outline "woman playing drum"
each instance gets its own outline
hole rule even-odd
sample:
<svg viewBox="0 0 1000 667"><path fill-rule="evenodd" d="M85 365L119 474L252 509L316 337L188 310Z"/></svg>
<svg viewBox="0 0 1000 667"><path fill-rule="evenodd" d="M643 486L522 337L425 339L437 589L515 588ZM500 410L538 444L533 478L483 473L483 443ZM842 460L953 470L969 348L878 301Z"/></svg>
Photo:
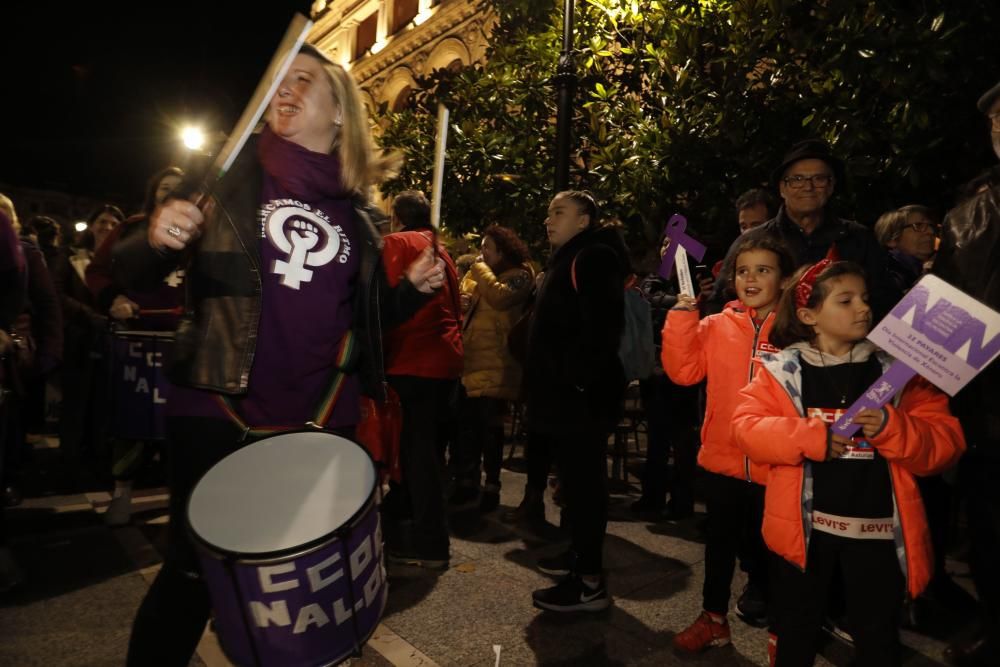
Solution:
<svg viewBox="0 0 1000 667"><path fill-rule="evenodd" d="M244 149L201 207L181 199L171 199L152 214L147 239L132 239L115 250L116 274L134 285L160 280L179 264L186 261L190 311L177 331L171 371L176 386L168 407L170 530L164 565L138 611L130 641L128 665L187 665L209 617L209 598L184 521L184 510L194 484L217 462L259 436L278 430L317 426L350 437L358 421L360 392L381 397L384 385L381 352L382 330L410 316L444 281L443 265L428 250L409 266L401 283L390 290L380 259L381 240L366 210L368 188L385 176L393 159L376 156L357 87L345 70L306 45L294 59L268 109L266 128Z"/></svg>

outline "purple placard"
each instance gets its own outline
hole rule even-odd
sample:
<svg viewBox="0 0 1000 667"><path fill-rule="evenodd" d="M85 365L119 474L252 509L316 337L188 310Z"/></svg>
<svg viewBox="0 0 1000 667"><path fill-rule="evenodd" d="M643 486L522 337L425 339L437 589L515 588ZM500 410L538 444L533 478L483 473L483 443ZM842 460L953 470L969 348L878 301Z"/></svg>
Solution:
<svg viewBox="0 0 1000 667"><path fill-rule="evenodd" d="M115 402L112 423L112 434L120 438L139 440L165 440L165 410L171 387L163 369L173 347L173 335L162 332L116 332L113 341L113 389Z"/></svg>
<svg viewBox="0 0 1000 667"><path fill-rule="evenodd" d="M862 409L883 407L914 375L919 374L950 395L954 395L1000 354L1000 314L935 276L927 275L920 280L892 310L867 336L870 340L897 358L888 370L850 407L832 428L837 433L848 437L859 429L850 421Z"/></svg>
<svg viewBox="0 0 1000 667"><path fill-rule="evenodd" d="M664 253L658 274L669 281L674 263L677 246L684 248L688 254L692 255L700 262L703 258L707 249L704 245L692 237L686 234L687 219L679 214L674 214L668 221L664 231L664 237L670 239L671 243L670 247L675 249Z"/></svg>
<svg viewBox="0 0 1000 667"><path fill-rule="evenodd" d="M231 564L233 576L225 562L206 552L201 557L203 573L209 588L221 644L228 657L237 664L258 664L264 667L304 667L320 664L334 664L347 657L370 636L378 624L386 604L388 589L383 559L379 515L373 503L370 511L343 541L336 539L312 553L286 562L253 564L237 560ZM239 588L234 589L233 574Z"/></svg>

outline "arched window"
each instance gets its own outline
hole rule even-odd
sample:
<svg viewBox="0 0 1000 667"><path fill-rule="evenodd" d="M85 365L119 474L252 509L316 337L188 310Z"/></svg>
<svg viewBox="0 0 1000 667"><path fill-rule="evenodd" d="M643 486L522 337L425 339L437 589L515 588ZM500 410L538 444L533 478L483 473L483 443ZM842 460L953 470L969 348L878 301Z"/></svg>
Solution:
<svg viewBox="0 0 1000 667"><path fill-rule="evenodd" d="M390 110L394 112L399 112L409 107L412 90L411 86L406 85L399 91L393 99L390 105Z"/></svg>

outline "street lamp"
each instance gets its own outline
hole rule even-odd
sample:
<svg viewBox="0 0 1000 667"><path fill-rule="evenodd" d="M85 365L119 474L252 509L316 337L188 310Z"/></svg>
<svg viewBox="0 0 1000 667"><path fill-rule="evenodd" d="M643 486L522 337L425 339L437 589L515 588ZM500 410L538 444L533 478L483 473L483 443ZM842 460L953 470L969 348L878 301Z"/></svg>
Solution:
<svg viewBox="0 0 1000 667"><path fill-rule="evenodd" d="M564 0L563 23L563 46L557 66L557 72L553 80L558 90L555 186L557 192L568 189L570 152L572 136L573 101L577 79L573 57L573 40L574 0Z"/></svg>
<svg viewBox="0 0 1000 667"><path fill-rule="evenodd" d="M205 136L201 129L193 126L186 126L181 133L181 139L185 147L193 151L198 151L202 149L205 143Z"/></svg>

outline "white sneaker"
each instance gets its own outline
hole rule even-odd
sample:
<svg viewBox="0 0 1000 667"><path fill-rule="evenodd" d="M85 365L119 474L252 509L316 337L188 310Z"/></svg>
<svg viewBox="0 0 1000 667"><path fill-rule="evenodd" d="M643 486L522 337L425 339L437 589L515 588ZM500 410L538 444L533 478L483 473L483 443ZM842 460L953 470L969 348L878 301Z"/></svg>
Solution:
<svg viewBox="0 0 1000 667"><path fill-rule="evenodd" d="M132 510L130 495L120 495L112 499L103 518L107 526L114 527L126 526L130 522Z"/></svg>

